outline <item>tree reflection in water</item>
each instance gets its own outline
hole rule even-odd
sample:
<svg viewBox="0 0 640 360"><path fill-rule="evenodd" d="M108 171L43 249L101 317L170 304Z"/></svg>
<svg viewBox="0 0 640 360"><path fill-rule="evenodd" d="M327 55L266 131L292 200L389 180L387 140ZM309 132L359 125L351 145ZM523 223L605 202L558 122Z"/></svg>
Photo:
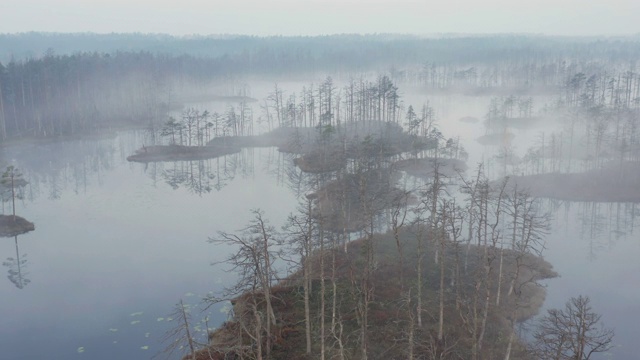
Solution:
<svg viewBox="0 0 640 360"><path fill-rule="evenodd" d="M239 153L227 155L219 158L188 161L180 161L148 164L145 168L145 172L155 181L158 174L172 189L176 190L182 187L189 192L201 196L214 190L219 191L235 179L238 175L244 178L251 177L254 173L254 154L252 149L245 149Z"/></svg>
<svg viewBox="0 0 640 360"><path fill-rule="evenodd" d="M117 141L110 137L102 137L95 139L54 142L32 146L25 145L8 148L4 154L5 161L12 158L19 158L19 166L27 183L24 187L25 200L33 201L42 195L51 200L59 200L68 189L76 194L84 194L93 183L102 184L104 174L112 170L116 161L116 145L129 142L138 135L134 132L125 135ZM121 150L123 154L129 151Z"/></svg>
<svg viewBox="0 0 640 360"><path fill-rule="evenodd" d="M14 237L16 254L15 257L8 257L6 261L2 265L8 267L8 274L7 278L19 289L22 289L32 281L28 277L28 273L26 269L27 265L27 254L20 254L18 242L18 237L16 234Z"/></svg>
<svg viewBox="0 0 640 360"><path fill-rule="evenodd" d="M545 199L546 206L549 211L556 214L556 222L562 228L575 227L575 232L583 241L588 242L588 257L590 261L596 260L598 253L609 251L620 241L632 237L636 223L636 219L640 218L640 213L637 203L611 202L580 202L551 199Z"/></svg>

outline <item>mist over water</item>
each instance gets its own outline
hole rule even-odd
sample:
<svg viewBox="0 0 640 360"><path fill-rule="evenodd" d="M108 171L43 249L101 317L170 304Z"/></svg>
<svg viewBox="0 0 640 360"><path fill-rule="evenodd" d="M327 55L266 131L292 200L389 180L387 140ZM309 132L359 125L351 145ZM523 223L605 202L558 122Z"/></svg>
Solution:
<svg viewBox="0 0 640 360"><path fill-rule="evenodd" d="M208 244L206 240L218 231L234 231L243 227L252 208L263 208L275 224L281 223L296 204L295 197L276 175L278 153L273 149L246 150L239 154L201 162L152 165L130 164L124 158L143 143L139 130L90 141L74 141L6 148L3 154L8 157L21 156L15 161L29 180L19 213L36 224L36 231L18 236L19 250L28 260L23 266L23 273L32 281L20 290L4 276L0 288L3 295L1 348L14 359L90 357L100 359L136 359L148 357L162 350L161 338L170 326L166 320L174 304L182 299L196 308L209 291L220 291L232 275L210 266L212 262L223 260L229 250ZM178 171L184 172L184 177L202 177L190 171L205 168L203 176L211 184L209 189L198 191L186 183L176 184L172 177ZM204 313L194 310L199 320L209 313L209 326L218 326L227 316L220 312L222 304ZM0 242L3 259L16 253L13 238ZM43 343L42 347L29 346L35 341Z"/></svg>
<svg viewBox="0 0 640 360"><path fill-rule="evenodd" d="M240 153L209 160L140 164L127 162L125 158L150 140L147 131L129 130L90 139L21 144L4 148L3 157L21 169L29 182L19 206L21 214L36 224L36 230L18 237L19 253L26 254L25 274L31 282L21 290L8 280L0 282L0 290L3 295L1 347L16 359L29 359L50 356L57 358L136 359L149 357L163 349L159 339L170 326L166 320L173 304L182 299L196 309L209 291L218 291L234 277L209 263L223 260L230 249L216 247L205 241L219 231L235 231L242 228L250 217L249 209L262 208L273 224L280 226L290 212L294 212L300 192L292 176L301 172L292 165L291 157L272 148L243 149ZM640 271L637 260L640 250L635 231L640 211L634 203L592 203L548 201L546 206L554 218L543 254L562 276L548 281L545 308L561 307L568 297L581 293L589 293L598 311L605 314L606 325L616 329L616 347L612 352L615 358L627 358L632 355L633 334L638 326L629 315L640 311L637 300L640 296L632 275ZM468 163L471 167L495 154L496 147L479 145L475 140L485 131L482 122L466 124L458 120L465 116L482 117L490 97L428 96L406 93L406 100L427 102L436 109L438 122L444 133L459 136L470 155ZM226 316L218 305L203 313L194 311L198 320L208 316L209 327L219 326ZM535 141L534 130L515 130L519 147ZM0 242L0 252L6 257L16 253L12 238ZM211 103L193 103L194 108L224 111L229 104ZM264 97L270 85L252 86L252 96ZM28 346L35 341L45 342L43 347Z"/></svg>
<svg viewBox="0 0 640 360"><path fill-rule="evenodd" d="M540 213L549 213L551 220L542 255L561 276L543 281L547 295L541 312L562 307L571 296L588 295L606 326L616 329L613 350L597 358L632 359L635 355L635 336L640 330L634 315L640 314L640 288L635 285L640 271L637 225L640 220L638 185L640 77L629 61L640 51L631 38L620 42L576 42L573 47L563 46L568 40L517 38L524 46L512 38L492 40L451 39L461 56L454 56L437 42L400 38L346 36L319 40L292 50L288 39L271 39L281 51L260 51L263 39L245 39L248 49L216 58L133 53L58 55L49 50L40 58L15 61L0 69L1 131L0 165L17 167L28 184L19 186L15 213L34 223L35 231L0 239L0 299L0 349L12 359L132 359L149 358L164 350L163 335L175 326L174 305L182 300L190 310L197 340L206 344L207 332L227 321L228 301L205 309L202 298L219 294L238 277L220 264L236 250L231 246L207 243L221 232L236 233L245 228L258 208L278 231L313 190L311 184L337 180L358 166L348 153L337 171L302 171L306 155L317 155L315 144L332 144L319 154L354 145L331 138L338 132L356 134L354 143L375 149L362 157L381 158L377 166L392 168L404 161L437 158L467 163L467 171L450 171L445 177L448 192L462 203L468 195L457 191L461 175L472 178L481 170L494 185L507 176L540 198ZM227 146L228 136L253 137L254 144L229 145L227 155L195 160L132 162L127 157L186 146ZM374 173L410 190L424 189L431 180L408 166L397 174ZM375 231L389 231L390 209L376 213ZM375 147L382 133L403 141L394 148ZM279 127L289 138L275 146L265 134ZM348 57L330 45L342 41L356 48ZM408 142L421 136L435 141L420 148ZM280 278L297 269L279 261ZM10 196L4 191L3 214L11 214ZM357 225L353 225L350 241L367 234ZM368 134L365 127L378 129L379 134ZM429 45L414 52L412 44Z"/></svg>

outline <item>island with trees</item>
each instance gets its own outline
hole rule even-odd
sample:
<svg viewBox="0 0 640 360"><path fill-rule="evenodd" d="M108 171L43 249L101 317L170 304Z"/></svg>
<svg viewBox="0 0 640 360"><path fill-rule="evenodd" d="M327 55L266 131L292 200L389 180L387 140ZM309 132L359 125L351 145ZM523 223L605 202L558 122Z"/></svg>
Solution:
<svg viewBox="0 0 640 360"><path fill-rule="evenodd" d="M229 304L230 317L202 341L194 336L191 315L182 300L175 306L175 327L167 336L167 352L179 351L185 360L262 359L588 359L613 347L613 330L603 326L587 295L574 294L562 309L550 309L533 321L545 301L544 281L559 276L543 255L551 217L542 199L611 203L640 202L640 75L635 66L640 53L637 37L575 39L539 36L458 36L433 39L406 35L339 35L323 37L254 37L236 36L183 38L130 34L80 35L71 42L62 34L0 35L0 144L31 139L42 141L133 128L144 134L144 145L126 158L132 162L183 162L222 158L256 147L276 147L289 167L300 203L280 229L270 224L269 214L254 208L246 227L238 231L213 233L208 241L234 249L219 267L236 273L234 284L204 299L207 305ZM6 262L12 283L21 289L29 282L23 270L17 235L34 230L34 225L14 213L20 188L26 184L15 167L8 166L0 182L3 204L11 202L12 215L0 215L0 236L15 238L16 257ZM452 121L428 102L410 104L406 92L414 92L412 100L435 96L487 99L483 115L451 115L456 125L471 130L467 137L443 131L438 121ZM199 194L224 187L224 178L214 184L205 167L177 165L161 174L173 190L182 185ZM254 98L245 82L252 78L276 80L265 98ZM190 104L196 101L224 101L224 110L209 111ZM277 79L315 79L298 89L285 89ZM41 56L13 57L26 51L20 43L29 40ZM486 150L477 164L468 163L473 148ZM531 328L528 338L519 334L517 326L528 321ZM116 44L142 44L133 51L118 48ZM533 143L520 139L535 136Z"/></svg>
<svg viewBox="0 0 640 360"><path fill-rule="evenodd" d="M20 171L13 166L8 166L2 174L0 181L0 190L2 194L3 209L6 199L10 201L12 211L11 215L0 214L0 237L13 237L31 231L35 230L35 225L22 217L16 215L15 207L16 199L21 197L19 190L26 185L26 181L24 180Z"/></svg>

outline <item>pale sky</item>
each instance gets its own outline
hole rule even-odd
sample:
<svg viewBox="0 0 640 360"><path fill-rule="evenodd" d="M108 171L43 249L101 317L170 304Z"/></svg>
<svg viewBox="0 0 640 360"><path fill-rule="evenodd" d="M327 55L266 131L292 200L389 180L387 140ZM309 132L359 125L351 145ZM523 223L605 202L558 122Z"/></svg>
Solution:
<svg viewBox="0 0 640 360"><path fill-rule="evenodd" d="M396 0L172 0L0 0L0 33L13 33L26 31L120 33L126 32L161 33L176 35L202 34L297 35L313 35L347 33L402 33L425 34L452 33L526 33L556 35L624 35L640 33L640 0L438 0Z"/></svg>

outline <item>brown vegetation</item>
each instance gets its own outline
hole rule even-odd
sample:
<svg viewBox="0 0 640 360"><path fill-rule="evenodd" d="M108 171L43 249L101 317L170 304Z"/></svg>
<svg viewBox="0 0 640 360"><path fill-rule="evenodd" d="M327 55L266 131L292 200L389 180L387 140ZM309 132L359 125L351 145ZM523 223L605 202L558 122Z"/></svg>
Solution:
<svg viewBox="0 0 640 360"><path fill-rule="evenodd" d="M137 151L134 155L127 157L127 161L139 162L180 161L184 161L206 159L214 158L230 154L239 152L241 148L232 146L194 146L172 145L156 145L154 146L145 146Z"/></svg>
<svg viewBox="0 0 640 360"><path fill-rule="evenodd" d="M370 306L368 328L370 357L377 359L407 359L406 339L410 313L402 299L408 290L402 283L413 284L417 279L417 254L416 228L412 227L400 233L407 255L404 269L400 269L392 233L373 236L377 264L371 276L373 296ZM451 347L448 358L470 358L471 343L466 316L474 290L474 274L483 272L482 256L483 248L474 245L458 247L448 242L444 262L453 265L455 256L466 256L468 262L462 284L454 284L453 273L447 273L444 283L449 284L445 293L445 321L443 341L435 340L438 323L439 265L431 260L427 260L422 272L424 299L422 326L415 328L415 359L436 351L435 347ZM334 296L338 299L337 315L330 326L327 312L327 326L332 329L326 357L360 359L359 349L355 344L359 332L358 316L353 309L357 307L358 277L353 274L362 264L362 254L367 242L363 239L348 244L347 252L335 251L336 293L326 292L327 301ZM307 359L305 352L305 340L302 274L298 271L273 288L273 305L278 324L272 339L271 359ZM489 326L485 335L486 345L482 350L482 358L492 355L494 359L503 354L508 339L503 335L511 332L511 317L516 305L518 320L526 319L537 313L544 299L544 289L531 282L522 287L523 295L518 297L520 303L514 304L509 298L489 310ZM256 303L264 310L265 305L261 295L248 293L234 299L233 304L235 317L210 335L210 346L200 351L195 359L216 359L233 358L251 347L251 340L241 330L253 326L253 318L243 309ZM550 265L539 257L526 255L527 270L519 273L520 279L537 280L556 276ZM503 272L513 272L518 257L516 252L506 249L503 253ZM311 307L317 311L320 299L321 278L313 278ZM436 242L427 240L426 259L433 259L437 250ZM312 259L313 273L320 274L320 254L316 252ZM314 339L318 337L319 315L315 315L312 326ZM515 341L512 352L514 359L524 347ZM319 342L315 341L312 353L319 353ZM462 292L462 303L456 300L458 290ZM494 273L494 290L498 282L498 274ZM338 345L339 340L345 346L341 349ZM501 291L507 292L506 285Z"/></svg>
<svg viewBox="0 0 640 360"><path fill-rule="evenodd" d="M34 224L19 216L11 215L0 215L0 237L13 237L17 235L23 234L34 230L35 228Z"/></svg>

